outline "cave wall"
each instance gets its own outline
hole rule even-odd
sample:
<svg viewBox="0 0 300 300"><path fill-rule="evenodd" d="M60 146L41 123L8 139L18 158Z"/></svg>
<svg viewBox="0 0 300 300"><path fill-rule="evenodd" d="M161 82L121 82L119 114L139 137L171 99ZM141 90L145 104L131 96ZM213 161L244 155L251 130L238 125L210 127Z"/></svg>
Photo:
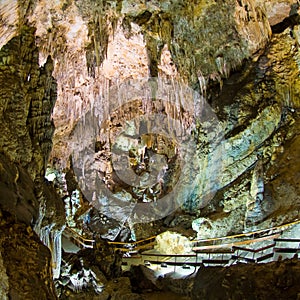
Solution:
<svg viewBox="0 0 300 300"><path fill-rule="evenodd" d="M0 237L1 243L1 256L3 260L3 274L4 284L1 288L3 299L16 299L20 297L28 299L38 298L43 299L56 299L52 279L52 261L50 251L40 240L33 227L41 223L44 217L46 225L53 223L60 230L64 222L64 208L56 194L47 184L44 178L45 170L52 145L52 138L54 127L51 115L56 99L56 82L52 76L53 68L53 62L49 56L43 66L39 66L38 61L39 54L35 42L35 29L26 22L26 13L30 7L28 2L21 3L12 3L8 7L15 12L15 29L14 36L4 34L5 43L0 50L0 82L1 87L0 98L1 107L0 116L1 139L0 168L0 199L1 221ZM5 17L5 3L1 4L1 14ZM46 214L45 207L49 208Z"/></svg>
<svg viewBox="0 0 300 300"><path fill-rule="evenodd" d="M56 88L54 80L52 78L52 64L51 59L40 69L37 63L38 55L37 49L35 46L34 28L24 25L19 36L15 37L1 49L1 120L1 130L3 133L1 136L2 164L8 164L2 168L3 172L7 172L7 180L9 183L8 190L16 195L11 195L11 197L18 198L17 192L11 187L24 180L30 181L23 183L23 191L19 191L25 197L26 186L35 194L38 199L41 196L43 187L45 168L52 144L51 140L54 129L50 114L55 102L55 92ZM33 223L37 220L38 216L39 207L37 199L32 199L32 203L25 203L31 205L32 215L26 217L27 224ZM3 201L2 205L9 206L11 201L4 201L5 197L1 197Z"/></svg>
<svg viewBox="0 0 300 300"><path fill-rule="evenodd" d="M105 96L110 88L125 80L151 76L169 77L181 80L199 92L213 108L224 142L221 149L211 153L210 163L200 156L210 150L200 148L207 138L201 128L197 128L199 148L195 160L200 166L204 165L207 171L196 177L191 198L184 192L179 196L187 199L184 209L195 214L210 203L216 192L229 185L233 186L245 172L248 179L244 181L244 187L235 187L230 191L223 191L214 198L215 203L221 203L217 209L212 205L203 212L203 216L217 210L226 214L244 204L243 208L233 219L246 217L248 208L255 206L253 201L255 184L248 169L253 169L255 164L261 165L260 158L262 151L264 156L263 170L274 152L279 151L278 141L269 141L282 124L281 119L290 107L297 107L298 46L297 35L297 26L293 27L294 37L291 37L288 29L283 33L272 37L271 27L281 22L292 14L297 14L296 1L194 1L191 5L183 1L152 1L146 3L133 1L71 1L50 3L43 1L31 5L27 15L30 24L36 28L35 36L39 52L39 64L43 65L50 54L54 62L53 76L57 79L57 91L58 99L54 108L53 117L56 129L53 139L54 146L51 152L50 159L52 166L62 169L69 166L69 157L72 152L72 136L76 123L91 109L96 105L105 111L107 105ZM211 173L222 173L222 176L211 179ZM282 65L284 60L289 66L283 70ZM252 196L249 187L252 181ZM9 22L15 24L10 15ZM295 72L289 72L287 68L292 68ZM207 180L210 184L205 187ZM213 190L209 196L209 189Z"/></svg>
<svg viewBox="0 0 300 300"><path fill-rule="evenodd" d="M185 1L141 2L134 1L72 2L51 4L42 2L36 6L30 20L38 29L36 33L41 61L50 53L55 62L54 75L58 82L58 98L53 115L56 128L50 162L58 168L68 167L68 158L71 153L71 138L75 124L94 106L106 107L105 96L110 88L123 81L150 76L173 77L194 88L212 107L218 122L218 129L223 134L221 147L211 151L204 147L209 135L201 127L197 128L198 148L193 161L206 171L196 174L192 196L185 190L178 194L178 198L186 198L185 210L202 218L195 223L194 228L204 227L198 235L223 234L240 231L267 219L261 226L268 226L272 223L270 215L289 210L290 202L277 195L277 188L283 191L280 195L293 193L293 202L298 206L298 190L294 182L288 192L278 180L279 187L275 184L273 170L282 151L290 151L282 145L297 136L298 80L298 27L294 25L272 35L272 27L282 22L292 14L297 14L296 1L195 1L191 4ZM210 220L210 214L220 215L212 232L202 223ZM296 210L274 222L291 221L297 214ZM265 203L261 204L258 199L265 193ZM263 186L259 186L259 182L263 177Z"/></svg>
<svg viewBox="0 0 300 300"><path fill-rule="evenodd" d="M34 281L28 280L39 270L32 268L25 286L34 291L34 285L42 286L40 299L54 297L51 279L50 253L38 240L36 234L29 228L34 227L45 241L53 231L52 239L58 236L65 224L63 205L54 189L44 178L49 156L51 165L57 168L69 168L71 137L76 123L97 101L100 107L106 105L101 97L112 86L123 80L150 76L173 77L186 83L206 99L213 109L223 133L222 156L218 155L218 151L210 153L211 162L207 164L202 146L206 138L201 127L197 128L196 137L199 145L195 160L211 167L201 174L196 174L193 195L185 202L185 210L195 216L193 227L200 237L238 232L258 223L263 227L295 219L299 209L299 48L299 25L294 24L273 35L271 27L281 22L295 10L296 1L180 1L127 1L24 1L2 1L0 8L2 30L0 36L0 115L1 143L0 167L0 202L2 213L0 262L4 267L1 294L10 295L26 293L18 284L19 279L14 277L12 264L16 259L15 252L6 250L6 244L12 249L19 243L29 253L25 256L36 261L45 274ZM206 188L203 184L207 178L215 192L207 198L203 197ZM221 174L214 179L204 177L214 173ZM7 233L16 238L7 241ZM142 228L141 235L147 233L147 229ZM56 130L53 137L54 123ZM262 194L265 201L261 203Z"/></svg>

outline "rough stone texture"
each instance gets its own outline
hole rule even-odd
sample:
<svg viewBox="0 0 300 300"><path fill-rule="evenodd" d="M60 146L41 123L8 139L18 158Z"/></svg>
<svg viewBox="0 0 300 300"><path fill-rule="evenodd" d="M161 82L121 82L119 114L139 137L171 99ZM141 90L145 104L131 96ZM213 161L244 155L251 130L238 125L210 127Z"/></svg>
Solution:
<svg viewBox="0 0 300 300"><path fill-rule="evenodd" d="M76 121L105 94L109 87L125 79L152 76L173 76L183 78L193 86L205 93L209 85L229 76L230 71L240 66L243 60L264 46L270 37L270 28L266 15L264 5L258 1L245 1L240 3L233 1L214 2L210 1L194 1L192 5L184 1L175 0L173 1L150 1L146 2L118 1L101 2L83 1L65 3L41 1L34 7L34 13L29 17L32 24L38 28L36 34L42 62L50 53L55 61L54 75L58 82L58 99L54 112L54 118L56 129L52 158L60 166L66 166L70 150L66 139L70 134Z"/></svg>
<svg viewBox="0 0 300 300"><path fill-rule="evenodd" d="M44 175L47 162L52 145L52 136L54 129L51 114L56 98L56 84L52 76L53 64L50 58L46 60L43 66L39 67L38 62L38 50L35 44L35 28L29 26L24 20L24 16L30 11L28 1L17 5L13 0L12 4L5 7L1 1L1 14L11 14L9 18L18 17L15 21L8 21L18 25L13 27L15 36L4 34L5 45L1 44L0 55L0 83L1 87L0 98L0 128L1 132L0 141L1 146L0 169L0 184L1 188L0 197L2 227L1 234L2 256L5 260L5 269L8 277L9 287L9 298L16 299L22 298L33 299L37 297L41 299L56 299L53 285L49 250L44 246L30 227L43 219L42 208L44 203L48 200L48 208L53 198L48 192L46 201L44 194ZM48 214L56 215L55 221L60 228L64 221L64 209L58 209ZM62 208L60 199L56 198L54 193L54 199L58 200L57 207ZM50 217L47 223L55 219Z"/></svg>
<svg viewBox="0 0 300 300"><path fill-rule="evenodd" d="M58 81L58 100L54 113L54 118L57 128L55 135L55 146L51 156L54 165L66 166L61 157L66 158L70 155L67 137L71 131L74 123L79 117L105 94L108 88L119 80L145 76L170 75L184 78L210 101L220 121L219 126L224 135L223 142L213 152L201 146L212 137L205 136L199 127L198 137L200 146L194 160L205 170L196 176L194 190L191 196L184 191L177 197L188 197L185 207L190 212L199 214L199 208L204 210L202 215L206 217L209 204L219 202L218 207L210 210L220 212L224 208L224 215L232 225L227 228L227 232L237 232L254 223L262 220L278 207L270 199L257 214L250 214L246 211L257 206L246 187L236 183L245 174L244 180L251 180L252 175L251 170L260 160L263 152L263 169L267 169L272 153L280 150L275 140L271 140L274 134L278 136L278 127L285 124L281 117L287 112L290 118L287 101L297 101L298 73L297 61L298 52L295 39L291 38L287 31L280 35L273 36L269 45L265 48L271 37L270 24L278 23L292 12L292 1L278 1L278 7L285 7L280 17L270 2L252 1L224 1L220 3L205 1L196 1L191 6L181 1L136 3L130 1L93 4L88 1L65 4L59 3L41 3L35 7L35 14L30 20L38 26L37 39L43 57L50 53L55 61L54 75ZM44 17L50 29L47 31L41 22L40 14ZM218 201L212 200L215 193L223 189L224 197L217 194ZM241 64L255 53L254 57L240 70ZM289 89L285 82L293 82L293 90ZM102 26L98 32L97 24ZM238 218L239 227L235 225ZM66 24L74 24L72 28ZM218 234L226 234L225 230ZM291 72L286 69L296 70Z"/></svg>
<svg viewBox="0 0 300 300"><path fill-rule="evenodd" d="M136 3L125 1L120 5L115 2L94 4L87 1L66 4L58 3L41 3L35 7L35 15L29 19L38 27L37 40L43 57L51 53L55 62L54 76L58 79L58 100L54 113L54 118L57 128L55 135L55 145L52 155L53 165L66 166L65 160L70 153L67 137L70 133L77 119L97 101L101 102L100 95L105 95L109 87L118 81L150 75L173 75L185 79L210 101L220 121L219 128L224 134L223 143L213 151L201 146L211 139L199 127L198 138L200 146L193 160L203 170L196 176L192 196L185 190L178 194L178 198L187 198L185 208L192 213L199 214L199 208L204 210L201 216L206 216L215 193L225 188L223 197L218 194L219 208L211 210L219 212L224 204L224 215L232 226L226 227L228 232L237 232L252 224L261 221L276 209L271 197L262 207L255 202L246 187L235 183L246 173L248 181L253 175L249 171L259 162L263 152L263 169L267 168L270 156L280 148L272 137L284 123L281 117L288 111L289 101L296 101L298 68L295 62L298 55L295 39L289 36L288 31L278 36L273 36L269 45L265 48L271 36L269 20L274 24L281 21L283 17L277 16L270 4L259 1L226 1L220 2L197 1L190 6L181 1ZM291 1L279 3L284 6L284 17L292 12ZM34 17L42 15L50 29L46 30L39 18ZM240 70L241 65L255 53L254 57ZM292 93L285 82L293 82ZM259 208L257 213L246 213L253 208ZM289 72L283 65L289 66L295 72ZM227 232L218 229L220 235ZM96 29L100 23L101 30ZM218 227L223 223L221 218ZM66 24L73 24L72 28ZM237 219L239 226L235 226Z"/></svg>
<svg viewBox="0 0 300 300"><path fill-rule="evenodd" d="M297 9L296 1L290 0L291 1L286 0L288 1L265 1L265 4L267 16L270 24L272 26L281 22L287 17L298 10Z"/></svg>
<svg viewBox="0 0 300 300"><path fill-rule="evenodd" d="M57 299L54 289L54 285L52 281L52 276L51 255L49 249L40 242L39 238L29 225L22 223L15 222L14 218L5 213L1 213L0 236L0 248L4 267L2 270L4 276L1 280L2 284L0 289L2 293L8 290L7 295L8 299ZM8 282L9 286L5 286Z"/></svg>
<svg viewBox="0 0 300 300"><path fill-rule="evenodd" d="M8 212L15 217L16 220L23 222L28 225L33 224L38 218L39 208L39 204L37 199L34 193L34 184L29 175L27 171L19 165L15 165L10 161L2 154L0 156L0 162L1 170L0 168L1 180L0 184L1 188L0 197L1 209Z"/></svg>
<svg viewBox="0 0 300 300"><path fill-rule="evenodd" d="M182 80L198 91L212 107L219 125L211 131L209 125L196 123L195 138L198 147L192 160L203 169L196 175L192 175L195 179L193 189L186 189L176 196L186 198L185 210L193 214L189 222L195 221L199 237L232 233L278 224L296 219L299 213L299 96L300 36L296 1L265 1L243 0L208 1L204 0L186 1L179 0L165 1L43 1L2 1L0 5L0 81L1 179L1 208L12 215L20 227L36 222L36 230L56 236L64 222L62 206L51 187L44 183L45 168L52 143L53 125L51 121L51 114L56 96L56 88L52 75L57 79L58 98L53 115L56 127L51 162L57 168L69 167L70 137L77 122L97 102L101 115L107 108L107 95L110 87L118 85L119 81L144 76L164 76ZM10 284L9 289L15 293L12 265L5 265L12 257L8 252L1 252ZM35 241L30 232L17 231L22 245ZM221 136L220 144L212 149L208 143ZM52 284L41 284L41 293L51 290ZM160 231L158 222L147 233L155 234ZM136 226L137 231L143 232L143 226ZM120 198L128 194L117 191ZM275 25L277 34L270 35ZM46 248L40 250L47 258ZM7 284L3 288L6 295Z"/></svg>
<svg viewBox="0 0 300 300"><path fill-rule="evenodd" d="M58 97L53 116L57 128L54 139L55 146L52 153L52 163L57 166L66 166L71 149L68 138L78 118L105 94L110 86L125 79L159 75L185 79L210 101L220 120L220 129L225 133L223 147L207 155L207 149L200 147L194 160L207 170L196 176L194 192L191 196L184 192L177 197L187 197L186 209L198 215L200 207L204 210L202 216L207 216L207 212L223 210L233 226L228 228L228 232L234 231L234 222L244 214L246 220L241 220L235 230L239 231L248 223L261 221L281 204L275 205L272 195L256 215L247 213L248 209L260 207L249 195L245 185L241 186L235 182L247 173L247 180L251 180L251 170L258 162L262 151L264 160L263 169L267 169L269 158L275 159L277 151L281 151L283 142L269 139L274 135L280 137L277 127L283 124L282 117L286 112L289 118L294 118L289 112L289 107L297 105L298 84L297 49L297 25L293 30L294 38L289 35L288 30L280 35L273 36L270 45L264 50L271 36L270 26L282 21L286 17L297 12L295 1L225 1L221 2L207 1L194 1L192 5L179 1L148 2L116 1L93 3L89 1L51 2L41 1L27 11L31 24L37 27L36 40L40 53L39 59L41 66L50 54L54 60L54 75L58 82ZM17 4L14 2L3 19L10 24L15 24ZM207 138L199 128L199 144L207 142ZM241 65L255 53L254 59L240 70ZM212 200L215 193L224 187L223 196L218 195ZM215 177L209 175L219 173L224 175ZM219 202L217 209L212 203ZM203 152L208 156L202 160ZM235 208L240 208L236 214Z"/></svg>
<svg viewBox="0 0 300 300"><path fill-rule="evenodd" d="M9 43L2 47L0 54L1 58L1 107L0 116L2 120L1 125L1 129L2 133L1 138L2 151L13 161L28 169L32 179L37 182L42 180L45 171L45 167L52 144L53 125L50 114L54 105L56 96L55 82L53 80L51 75L53 70L51 59L40 69L38 65L38 52L35 46L34 29L25 25L22 28L19 36L13 38Z"/></svg>
<svg viewBox="0 0 300 300"><path fill-rule="evenodd" d="M151 270L144 266L140 265L132 265L128 274L127 274L130 280L133 292L134 291L140 293L154 291L161 290L161 286L162 287L153 270Z"/></svg>
<svg viewBox="0 0 300 300"><path fill-rule="evenodd" d="M95 250L89 249L82 250L76 254L65 253L63 257L63 263L61 275L56 281L56 287L60 299L80 299L84 298L95 299L110 299L109 296L113 299L124 299L128 296L131 300L131 286L128 278L121 278L121 256L115 253L108 247L107 243L102 242L97 242L97 246Z"/></svg>
<svg viewBox="0 0 300 300"><path fill-rule="evenodd" d="M6 184L6 189L1 196L1 202L5 209L28 224L38 222L40 206L45 200L43 195L44 185L44 176L48 158L52 145L52 136L54 129L51 119L51 114L56 98L56 85L52 76L53 66L50 58L41 69L38 64L38 51L35 45L35 28L24 25L20 30L20 35L15 37L2 47L0 52L1 60L1 72L0 76L1 86L1 108L0 115L1 121L0 125L2 134L0 138L2 156L1 157L1 170L2 176L1 184ZM27 217L22 217L26 209L31 213ZM16 209L16 205L23 206L23 209ZM58 223L63 223L62 219Z"/></svg>
<svg viewBox="0 0 300 300"><path fill-rule="evenodd" d="M299 206L299 190L297 181L299 170L298 159L299 105L299 70L297 65L299 60L297 26L293 31L295 35L291 37L288 29L282 33L274 35L265 51L256 62L248 67L238 74L240 79L234 82L237 77L234 75L225 81L221 92L212 100L221 119L225 118L227 124L223 143L225 150L220 161L215 160L217 168L223 171L223 176L212 177L211 183L224 182L219 187L219 191L211 201L202 209L201 216L206 218L194 222L203 225L197 228L198 237L220 236L253 228L265 228L277 223L280 224L297 218ZM258 166L260 170L260 176L263 183L259 192L255 179ZM232 183L226 187L225 181ZM265 112L265 117L258 117ZM254 131L250 135L251 127ZM246 151L243 156L244 146ZM227 165L222 169L222 164ZM231 103L225 103L230 99ZM198 184L197 189L202 188ZM293 205L289 199L293 199ZM198 202L193 200L193 204Z"/></svg>
<svg viewBox="0 0 300 300"><path fill-rule="evenodd" d="M3 251L1 248L0 255L0 274L1 282L0 291L0 295L1 299L6 300L8 299L9 285L8 278L5 267L4 268L3 259L1 254Z"/></svg>
<svg viewBox="0 0 300 300"><path fill-rule="evenodd" d="M18 1L16 0L4 0L6 1L1 1L0 6L0 17L1 15L0 21L2 31L0 37L0 48L7 43L10 39L14 37L17 32L18 24Z"/></svg>
<svg viewBox="0 0 300 300"><path fill-rule="evenodd" d="M240 264L224 268L220 267L200 268L196 275L193 290L191 295L191 299L231 299L235 300L240 299L298 299L300 291L299 283L300 269L300 264L297 258L292 260L287 260L283 262L274 262L266 264Z"/></svg>
<svg viewBox="0 0 300 300"><path fill-rule="evenodd" d="M179 296L179 295L187 297L189 300L194 285L195 279L195 274L192 273L191 275L180 277L182 278L176 278L176 274L165 275L162 279L161 277L159 281L161 286L162 286L162 290L166 291L170 291L174 293L175 295Z"/></svg>

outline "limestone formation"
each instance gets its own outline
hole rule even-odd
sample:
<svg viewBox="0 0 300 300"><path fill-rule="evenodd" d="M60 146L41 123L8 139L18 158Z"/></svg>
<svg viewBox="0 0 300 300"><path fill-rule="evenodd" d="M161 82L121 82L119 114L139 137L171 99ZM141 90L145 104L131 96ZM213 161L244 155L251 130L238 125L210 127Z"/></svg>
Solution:
<svg viewBox="0 0 300 300"><path fill-rule="evenodd" d="M4 299L56 299L57 295L78 299L87 291L91 297L119 299L142 298L132 292L127 278L114 282L120 273L110 268L117 256L102 256L100 271L89 269L73 260L73 275L67 276L70 265L62 263L61 235L66 224L87 237L130 242L168 231L178 238L179 244L185 243L189 237L208 238L249 231L281 224L298 218L300 203L299 187L300 105L300 33L299 0L226 0L222 1L192 0L135 1L131 0L82 0L32 1L2 0L0 4L0 207L0 297ZM267 297L261 285L253 281L257 289L250 289L248 281L234 276L230 282L225 269L217 271L216 286L234 300L244 296L239 287L229 296L234 284L245 289L254 297ZM292 261L281 268L279 263L271 266L277 274L269 280L276 288L272 296L281 298L284 286L293 287L293 282L285 268L297 273L298 265ZM216 271L206 270L195 277L204 281L203 285L194 285L192 297L217 298L206 281ZM187 251L171 246L175 253ZM293 289L287 296L297 297ZM102 282L107 289L101 294ZM88 282L81 279L87 273ZM55 293L53 276L57 284ZM80 296L76 286L80 283ZM123 282L125 291L120 291ZM169 194L169 201L163 202Z"/></svg>

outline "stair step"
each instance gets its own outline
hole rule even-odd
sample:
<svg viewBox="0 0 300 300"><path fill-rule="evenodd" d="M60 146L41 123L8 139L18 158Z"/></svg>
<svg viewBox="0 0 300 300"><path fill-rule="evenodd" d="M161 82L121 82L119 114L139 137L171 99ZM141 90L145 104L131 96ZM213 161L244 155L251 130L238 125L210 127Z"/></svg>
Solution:
<svg viewBox="0 0 300 300"><path fill-rule="evenodd" d="M297 253L299 251L300 253L300 249L298 248L282 248L276 247L275 249L274 247L274 252L281 253Z"/></svg>
<svg viewBox="0 0 300 300"><path fill-rule="evenodd" d="M230 259L204 259L203 258L202 263L207 264L226 264L228 263Z"/></svg>
<svg viewBox="0 0 300 300"><path fill-rule="evenodd" d="M248 252L256 253L266 250L270 248L272 248L277 244L273 243L268 245L267 245L263 247L255 249L243 247L237 246L233 246L233 250L247 251Z"/></svg>
<svg viewBox="0 0 300 300"><path fill-rule="evenodd" d="M293 239L281 238L278 238L274 239L274 242L293 242L300 243L300 239Z"/></svg>
<svg viewBox="0 0 300 300"><path fill-rule="evenodd" d="M268 259L273 257L274 254L272 253L268 253L270 254L267 254L256 259L256 262L260 262Z"/></svg>
<svg viewBox="0 0 300 300"><path fill-rule="evenodd" d="M232 259L240 260L244 260L248 262L252 262L255 263L255 259L250 258L246 257L236 256L238 255L234 255L233 254Z"/></svg>
<svg viewBox="0 0 300 300"><path fill-rule="evenodd" d="M148 261L144 263L149 266L151 264L157 265L178 266L186 266L184 267L191 266L201 266L202 264L202 262L175 262L169 261L165 262L152 260L146 260Z"/></svg>
<svg viewBox="0 0 300 300"><path fill-rule="evenodd" d="M199 249L195 248L194 250L193 248L193 252L197 253L198 254L231 254L235 251L232 249L215 249L211 250Z"/></svg>

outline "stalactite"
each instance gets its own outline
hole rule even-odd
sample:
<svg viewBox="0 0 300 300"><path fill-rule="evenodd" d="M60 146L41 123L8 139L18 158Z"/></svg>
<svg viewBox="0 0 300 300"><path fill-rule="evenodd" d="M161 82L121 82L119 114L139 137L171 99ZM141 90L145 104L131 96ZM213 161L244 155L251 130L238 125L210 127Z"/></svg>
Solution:
<svg viewBox="0 0 300 300"><path fill-rule="evenodd" d="M199 71L198 74L198 79L200 90L200 94L205 97L206 97L207 85L207 84L206 80L201 71Z"/></svg>
<svg viewBox="0 0 300 300"><path fill-rule="evenodd" d="M60 274L61 261L62 251L62 245L61 241L62 233L64 229L64 227L60 230L58 230L52 231L51 235L52 241L51 240L52 247L51 251L52 255L53 273L53 277L55 278L59 278Z"/></svg>
<svg viewBox="0 0 300 300"><path fill-rule="evenodd" d="M38 229L38 228L35 229L37 234L39 235L40 239L44 244L46 246L51 250L51 236L50 238L52 227L53 229L54 224L47 226Z"/></svg>
<svg viewBox="0 0 300 300"><path fill-rule="evenodd" d="M52 258L52 262L53 276L54 278L58 278L60 274L61 258L62 253L62 249L61 238L64 227L63 227L59 230L55 229L55 224L51 224L51 225L40 228L35 228L36 233L37 233L40 238L40 239L44 244L46 246L50 249Z"/></svg>

